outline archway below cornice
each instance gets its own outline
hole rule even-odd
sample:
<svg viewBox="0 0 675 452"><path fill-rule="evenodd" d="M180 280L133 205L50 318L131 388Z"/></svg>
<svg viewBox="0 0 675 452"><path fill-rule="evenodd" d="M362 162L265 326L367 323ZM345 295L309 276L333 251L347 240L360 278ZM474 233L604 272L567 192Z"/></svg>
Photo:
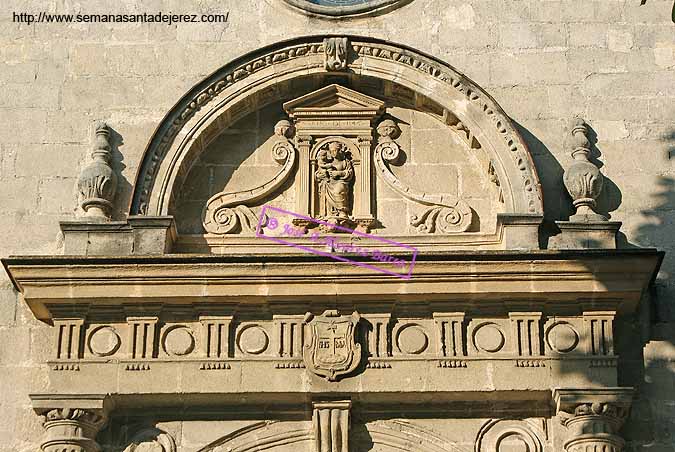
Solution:
<svg viewBox="0 0 675 452"><path fill-rule="evenodd" d="M148 144L136 181L130 211L131 215L169 215L173 194L204 145L220 130L246 113L288 95L284 91L296 80L316 74L371 78L390 82L411 91L417 99L427 99L440 109L439 114L449 118L449 123L466 130L490 156L493 171L502 189L506 214L523 215L542 215L543 205L538 176L526 144L506 114L486 92L451 66L408 47L371 38L347 36L348 50L344 72L327 71L325 36L311 36L278 43L245 55L224 66L188 92L165 117Z"/></svg>

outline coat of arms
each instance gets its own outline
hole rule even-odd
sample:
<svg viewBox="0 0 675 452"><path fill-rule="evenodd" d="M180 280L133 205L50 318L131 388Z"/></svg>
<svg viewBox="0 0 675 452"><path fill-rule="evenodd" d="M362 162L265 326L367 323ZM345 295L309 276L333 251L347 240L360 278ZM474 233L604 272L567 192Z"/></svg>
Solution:
<svg viewBox="0 0 675 452"><path fill-rule="evenodd" d="M361 358L361 345L355 342L356 326L361 316L355 311L351 316L340 316L336 310L327 310L320 316L315 316L309 312L305 317L305 323L310 327L310 341L304 346L303 355L306 367L318 375L326 378L330 381L336 381L339 376L347 374L355 370L359 365Z"/></svg>

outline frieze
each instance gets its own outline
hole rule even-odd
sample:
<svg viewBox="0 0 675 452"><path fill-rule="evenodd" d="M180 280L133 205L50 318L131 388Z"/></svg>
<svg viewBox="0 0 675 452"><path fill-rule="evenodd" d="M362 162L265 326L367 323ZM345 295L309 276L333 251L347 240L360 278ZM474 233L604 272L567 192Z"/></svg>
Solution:
<svg viewBox="0 0 675 452"><path fill-rule="evenodd" d="M237 315L196 315L176 322L168 310L161 316L128 317L126 323L90 323L83 319L54 319L60 333L55 338L54 350L63 350L63 341L74 335L83 339L47 363L53 372L89 372L102 366L118 366L122 372L168 372L167 364L178 366L183 363L199 371L226 371L253 362L271 369L314 373L330 381L353 377L365 371L390 369L425 363L441 369L464 369L497 359L518 368L533 369L549 367L552 361L573 360L584 366L610 371L616 368L616 356L607 353L612 339L610 326L613 311L586 312L583 316L563 317L534 312L513 312L504 316L474 318L467 312L435 312L413 318L393 316L387 312L368 313L364 315L340 315L335 311L326 311L323 315L275 314L271 318L255 320L248 314L241 318ZM582 327L588 330L589 337L577 332ZM537 336L541 324L543 337Z"/></svg>

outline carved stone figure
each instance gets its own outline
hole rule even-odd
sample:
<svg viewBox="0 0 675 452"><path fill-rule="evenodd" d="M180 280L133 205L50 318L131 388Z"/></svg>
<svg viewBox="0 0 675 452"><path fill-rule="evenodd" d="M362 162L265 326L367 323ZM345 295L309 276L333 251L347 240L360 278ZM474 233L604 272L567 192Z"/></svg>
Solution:
<svg viewBox="0 0 675 452"><path fill-rule="evenodd" d="M83 169L78 180L78 188L81 199L81 206L87 218L102 220L110 219L117 183L117 178L110 164L111 158L110 130L105 123L99 123L96 128L96 136L94 149L91 154L92 162Z"/></svg>
<svg viewBox="0 0 675 452"><path fill-rule="evenodd" d="M330 381L335 381L342 375L349 374L357 368L361 359L361 345L355 342L356 326L361 316L355 311L351 316L340 316L336 310L327 310L320 316L315 317L310 312L305 316L305 323L309 324L311 340L304 346L303 355L306 367L318 375L326 378Z"/></svg>
<svg viewBox="0 0 675 452"><path fill-rule="evenodd" d="M345 150L344 144L338 141L331 141L317 153L317 169L315 177L319 184L319 197L320 207L319 211L322 218L335 219L347 219L351 213L352 207L352 188L354 177L354 167L350 157Z"/></svg>
<svg viewBox="0 0 675 452"><path fill-rule="evenodd" d="M341 38L335 37L324 39L324 47L325 57L324 61L325 69L329 71L339 71L347 69L348 44L348 38L344 37Z"/></svg>

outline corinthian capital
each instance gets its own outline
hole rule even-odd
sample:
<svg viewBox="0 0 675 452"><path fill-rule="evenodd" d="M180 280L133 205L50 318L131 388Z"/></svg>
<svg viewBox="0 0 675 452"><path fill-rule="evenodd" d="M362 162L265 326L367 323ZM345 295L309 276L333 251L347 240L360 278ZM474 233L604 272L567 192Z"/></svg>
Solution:
<svg viewBox="0 0 675 452"><path fill-rule="evenodd" d="M582 452L588 450L603 450L609 452L622 452L625 442L618 434L619 430L628 416L633 392L632 388L599 388L597 389L556 389L553 394L556 404L557 412L562 424L568 429L568 436L564 446L566 452Z"/></svg>
<svg viewBox="0 0 675 452"><path fill-rule="evenodd" d="M38 415L44 415L45 436L41 444L41 450L45 452L60 452L64 450L71 452L99 452L101 448L96 441L96 435L105 424L111 407L107 396L67 397L62 397L51 395L31 395L34 409Z"/></svg>

